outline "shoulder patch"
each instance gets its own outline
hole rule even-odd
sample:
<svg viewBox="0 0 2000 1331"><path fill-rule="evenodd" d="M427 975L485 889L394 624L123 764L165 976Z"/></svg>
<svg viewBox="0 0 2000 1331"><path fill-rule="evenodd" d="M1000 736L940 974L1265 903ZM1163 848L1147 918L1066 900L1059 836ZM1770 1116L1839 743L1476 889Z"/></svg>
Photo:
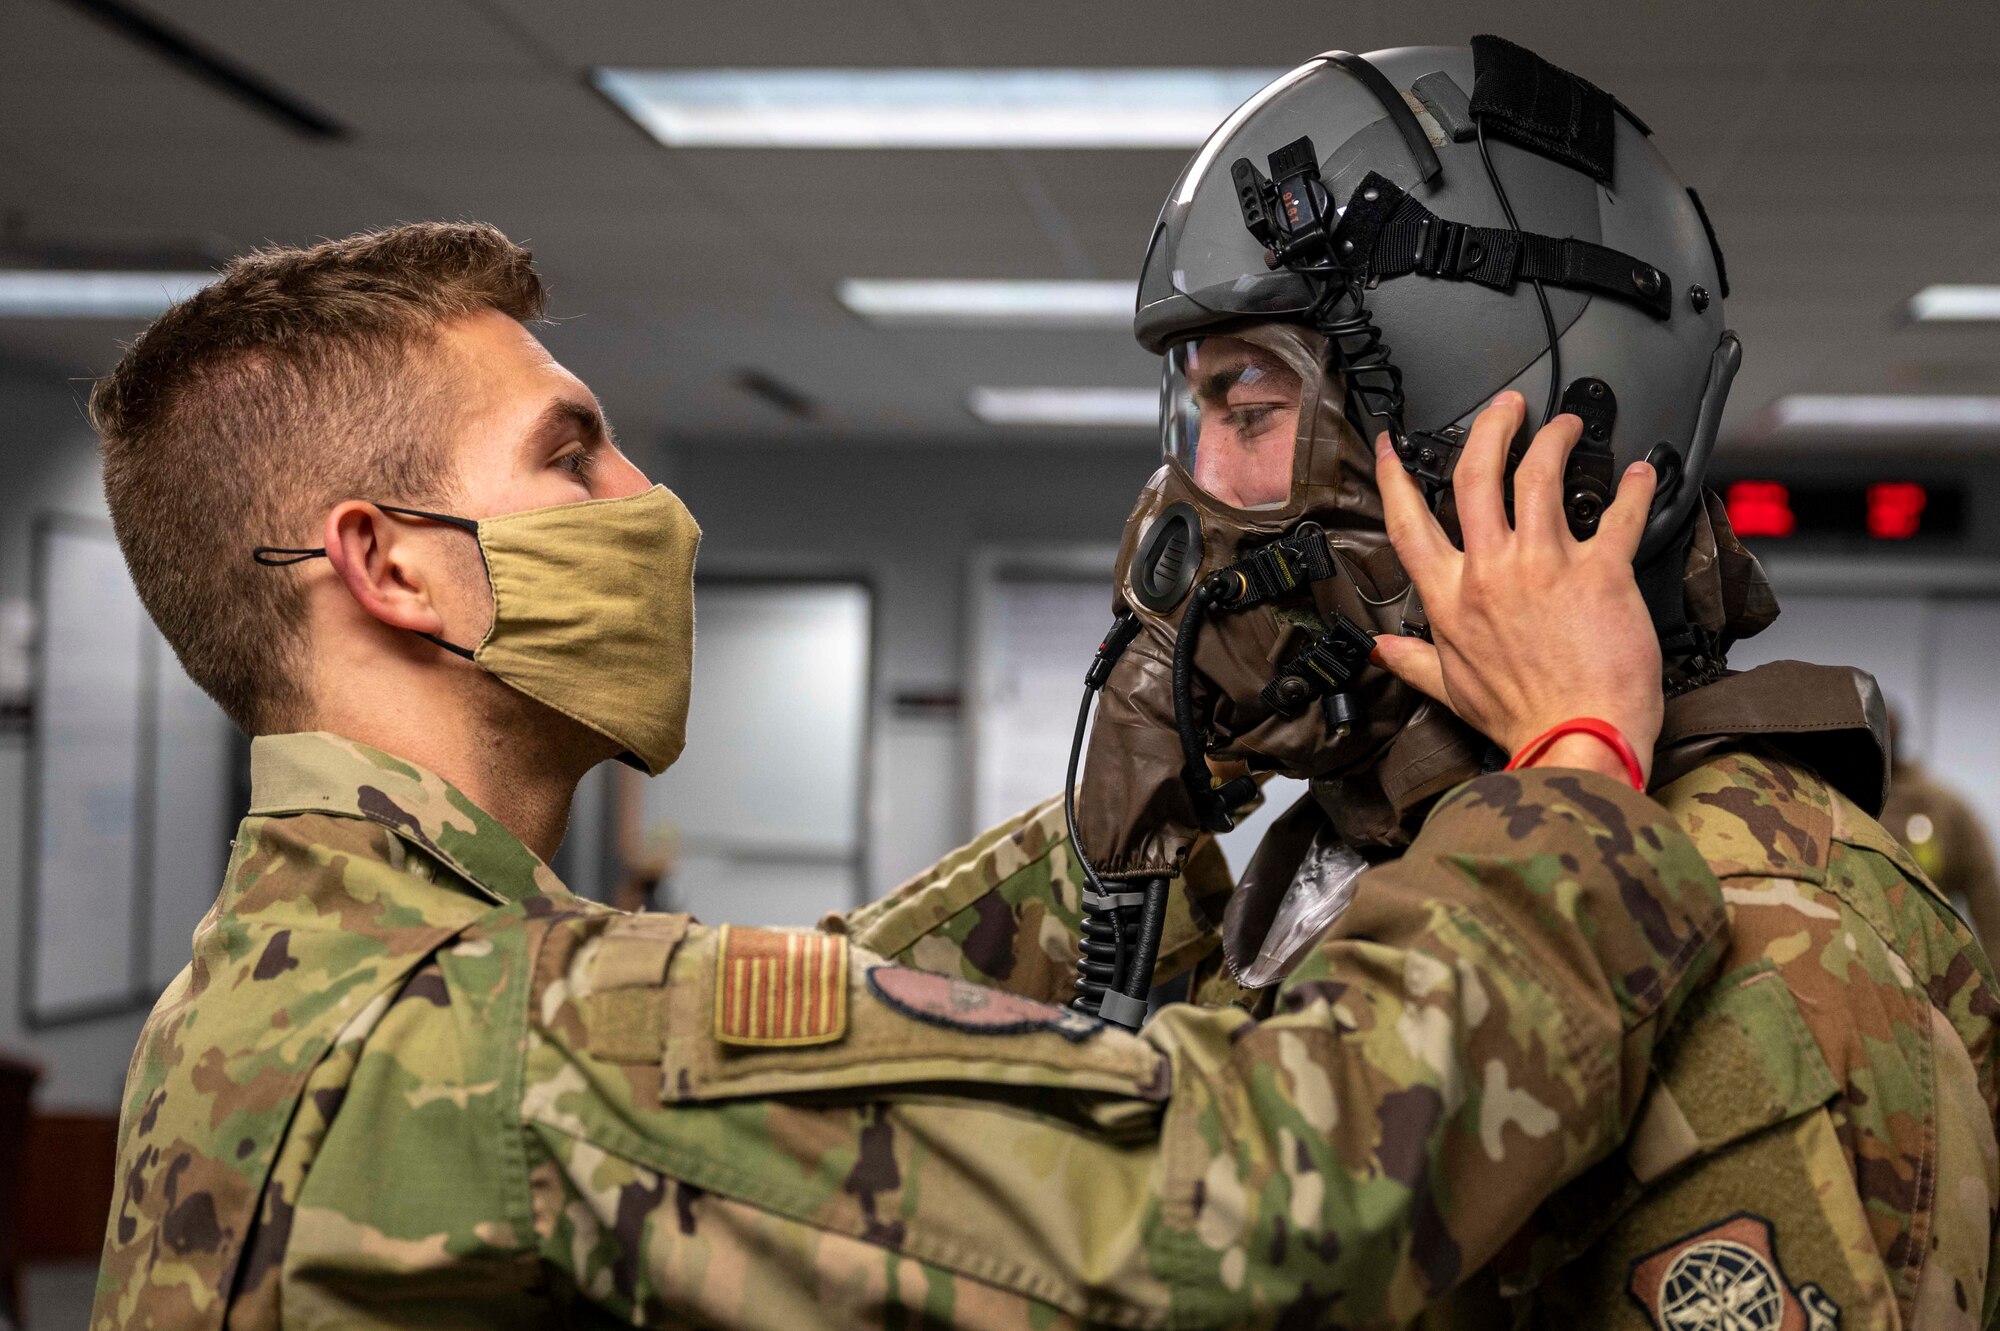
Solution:
<svg viewBox="0 0 2000 1331"><path fill-rule="evenodd" d="M1627 1291L1661 1331L1839 1331L1840 1306L1815 1284L1790 1285L1777 1259L1774 1228L1765 1217L1740 1211L1711 1226L1678 1239L1633 1261Z"/></svg>
<svg viewBox="0 0 2000 1331"><path fill-rule="evenodd" d="M1054 1006L963 980L893 965L878 965L867 972L869 988L887 1007L918 1020L974 1034L1010 1035L1049 1030L1073 1042L1085 1040L1103 1030L1103 1021L1072 1009Z"/></svg>
<svg viewBox="0 0 2000 1331"><path fill-rule="evenodd" d="M718 1043L743 1047L791 1047L833 1043L845 1036L847 1023L848 938L831 934L731 927L721 927L714 999L714 1033Z"/></svg>

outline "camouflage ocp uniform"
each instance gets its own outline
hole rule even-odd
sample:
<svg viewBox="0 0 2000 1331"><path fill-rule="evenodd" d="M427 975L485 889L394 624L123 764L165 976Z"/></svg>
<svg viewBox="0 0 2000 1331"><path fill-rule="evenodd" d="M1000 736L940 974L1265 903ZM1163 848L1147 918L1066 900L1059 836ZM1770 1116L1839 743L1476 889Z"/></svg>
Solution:
<svg viewBox="0 0 2000 1331"><path fill-rule="evenodd" d="M1657 1328L1663 1331L1851 1331L1862 1327L1975 1328L2000 1322L2000 1282L1991 1278L2000 1226L2000 1155L1994 1125L2000 1105L1999 990L1981 948L1906 850L1850 797L1795 756L1803 748L1828 767L1880 768L1880 751L1847 755L1828 736L1838 729L1815 711L1829 682L1822 668L1783 662L1712 687L1716 697L1738 693L1737 717L1759 718L1765 736L1674 732L1694 698L1670 702L1657 798L1718 874L1732 921L1726 957L1650 1055L1651 1073L1633 1133L1620 1148L1540 1206L1485 1267L1426 1315L1429 1327ZM1010 875L1004 853L983 869L948 861L851 917L858 942L900 959L1060 1002L1070 993L1074 939L1058 926L1075 886ZM1199 875L1169 921L1159 979L1192 968L1194 1001L1265 1014L1284 1002L1284 987L1253 992L1234 981L1218 938L1227 875ZM1031 844L1061 834L1061 808L1053 801L1025 820ZM1384 875L1377 869L1355 896L1360 910Z"/></svg>
<svg viewBox="0 0 2000 1331"><path fill-rule="evenodd" d="M1560 770L1486 776L1445 797L1406 858L1373 874L1352 912L1272 997L1266 1015L1179 1006L1137 1038L1026 997L890 961L835 932L708 929L681 915L626 915L571 897L519 842L435 775L327 735L258 739L252 800L220 898L196 935L194 960L150 1018L128 1079L118 1180L93 1321L96 1327L689 1325L1238 1326L1401 1323L1482 1267L1549 1195L1616 1149L1641 1108L1660 1038L1727 946L1718 883L1664 809L1602 777ZM1033 819L946 862L941 901L919 888L856 923L879 929L922 897L931 917L905 950L960 955L1009 939L1009 975L1046 997L1066 963L1078 905L1066 846Z"/></svg>

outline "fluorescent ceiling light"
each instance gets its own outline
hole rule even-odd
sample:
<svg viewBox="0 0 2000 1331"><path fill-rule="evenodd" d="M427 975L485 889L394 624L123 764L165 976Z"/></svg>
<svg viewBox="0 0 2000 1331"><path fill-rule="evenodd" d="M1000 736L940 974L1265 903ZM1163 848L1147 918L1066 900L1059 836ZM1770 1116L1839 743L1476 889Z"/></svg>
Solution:
<svg viewBox="0 0 2000 1331"><path fill-rule="evenodd" d="M865 148L1191 148L1201 144L1226 115L1279 73L1262 69L769 69L661 70L599 67L592 76L597 88L663 144L675 146Z"/></svg>
<svg viewBox="0 0 2000 1331"><path fill-rule="evenodd" d="M986 424L1032 426L1137 427L1153 426L1158 422L1160 397L1157 389L1101 388L989 388L975 388L967 401L972 414Z"/></svg>
<svg viewBox="0 0 2000 1331"><path fill-rule="evenodd" d="M849 310L877 323L970 326L1050 326L1125 329L1132 321L1137 284L1130 281L1051 280L884 280L850 279L839 284L839 299Z"/></svg>
<svg viewBox="0 0 2000 1331"><path fill-rule="evenodd" d="M1927 286L1911 299L1909 307L1911 318L1922 321L2000 321L2000 285L1963 285L1942 284Z"/></svg>
<svg viewBox="0 0 2000 1331"><path fill-rule="evenodd" d="M215 274L203 272L157 272L41 270L0 270L0 317L132 318L153 316L216 279Z"/></svg>
<svg viewBox="0 0 2000 1331"><path fill-rule="evenodd" d="M1772 408L1775 429L1791 431L1862 431L1876 433L1915 432L2000 432L2000 396L1944 395L1824 395L1802 394L1783 397Z"/></svg>

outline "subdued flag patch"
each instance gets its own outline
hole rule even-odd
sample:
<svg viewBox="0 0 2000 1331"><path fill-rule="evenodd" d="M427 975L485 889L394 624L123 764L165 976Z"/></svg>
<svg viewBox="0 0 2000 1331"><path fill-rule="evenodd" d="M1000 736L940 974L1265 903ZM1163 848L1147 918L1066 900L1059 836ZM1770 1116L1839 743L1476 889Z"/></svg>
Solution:
<svg viewBox="0 0 2000 1331"><path fill-rule="evenodd" d="M714 1004L715 1037L721 1044L748 1047L785 1047L831 1043L844 1037L847 1021L848 939L836 935L723 926L721 932Z"/></svg>

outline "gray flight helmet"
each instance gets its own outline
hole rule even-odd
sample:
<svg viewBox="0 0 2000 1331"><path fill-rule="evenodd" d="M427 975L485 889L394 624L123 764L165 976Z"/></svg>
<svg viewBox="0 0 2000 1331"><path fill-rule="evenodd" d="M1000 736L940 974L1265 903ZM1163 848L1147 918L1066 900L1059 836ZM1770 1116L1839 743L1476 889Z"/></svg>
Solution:
<svg viewBox="0 0 2000 1331"><path fill-rule="evenodd" d="M1424 210L1501 248L1491 231L1513 231L1481 156L1478 128L1527 248L1536 247L1558 336L1561 381L1555 395L1586 376L1609 386L1617 407L1607 435L1614 475L1643 458L1661 469L1661 488L1637 562L1643 565L1670 549L1688 530L1741 348L1722 320L1726 275L1705 214L1631 113L1593 86L1498 38L1475 38L1471 48L1409 47L1357 56L1330 51L1279 77L1233 112L1194 156L1173 187L1151 238L1139 287L1134 329L1140 343L1156 354L1195 337L1267 320L1311 321L1313 291L1302 276L1272 263L1267 245L1250 231L1232 167L1242 158L1259 166L1301 137L1310 137L1329 206L1349 212L1365 179L1386 180ZM1518 389L1529 403L1529 428L1539 428L1549 393L1549 337L1526 260L1516 265L1513 281L1467 280L1462 255L1408 269L1413 228L1384 227L1374 253L1391 271L1369 275L1365 306L1401 374L1404 424L1411 433L1448 434L1500 390ZM1566 139L1564 124L1587 126L1580 138Z"/></svg>

